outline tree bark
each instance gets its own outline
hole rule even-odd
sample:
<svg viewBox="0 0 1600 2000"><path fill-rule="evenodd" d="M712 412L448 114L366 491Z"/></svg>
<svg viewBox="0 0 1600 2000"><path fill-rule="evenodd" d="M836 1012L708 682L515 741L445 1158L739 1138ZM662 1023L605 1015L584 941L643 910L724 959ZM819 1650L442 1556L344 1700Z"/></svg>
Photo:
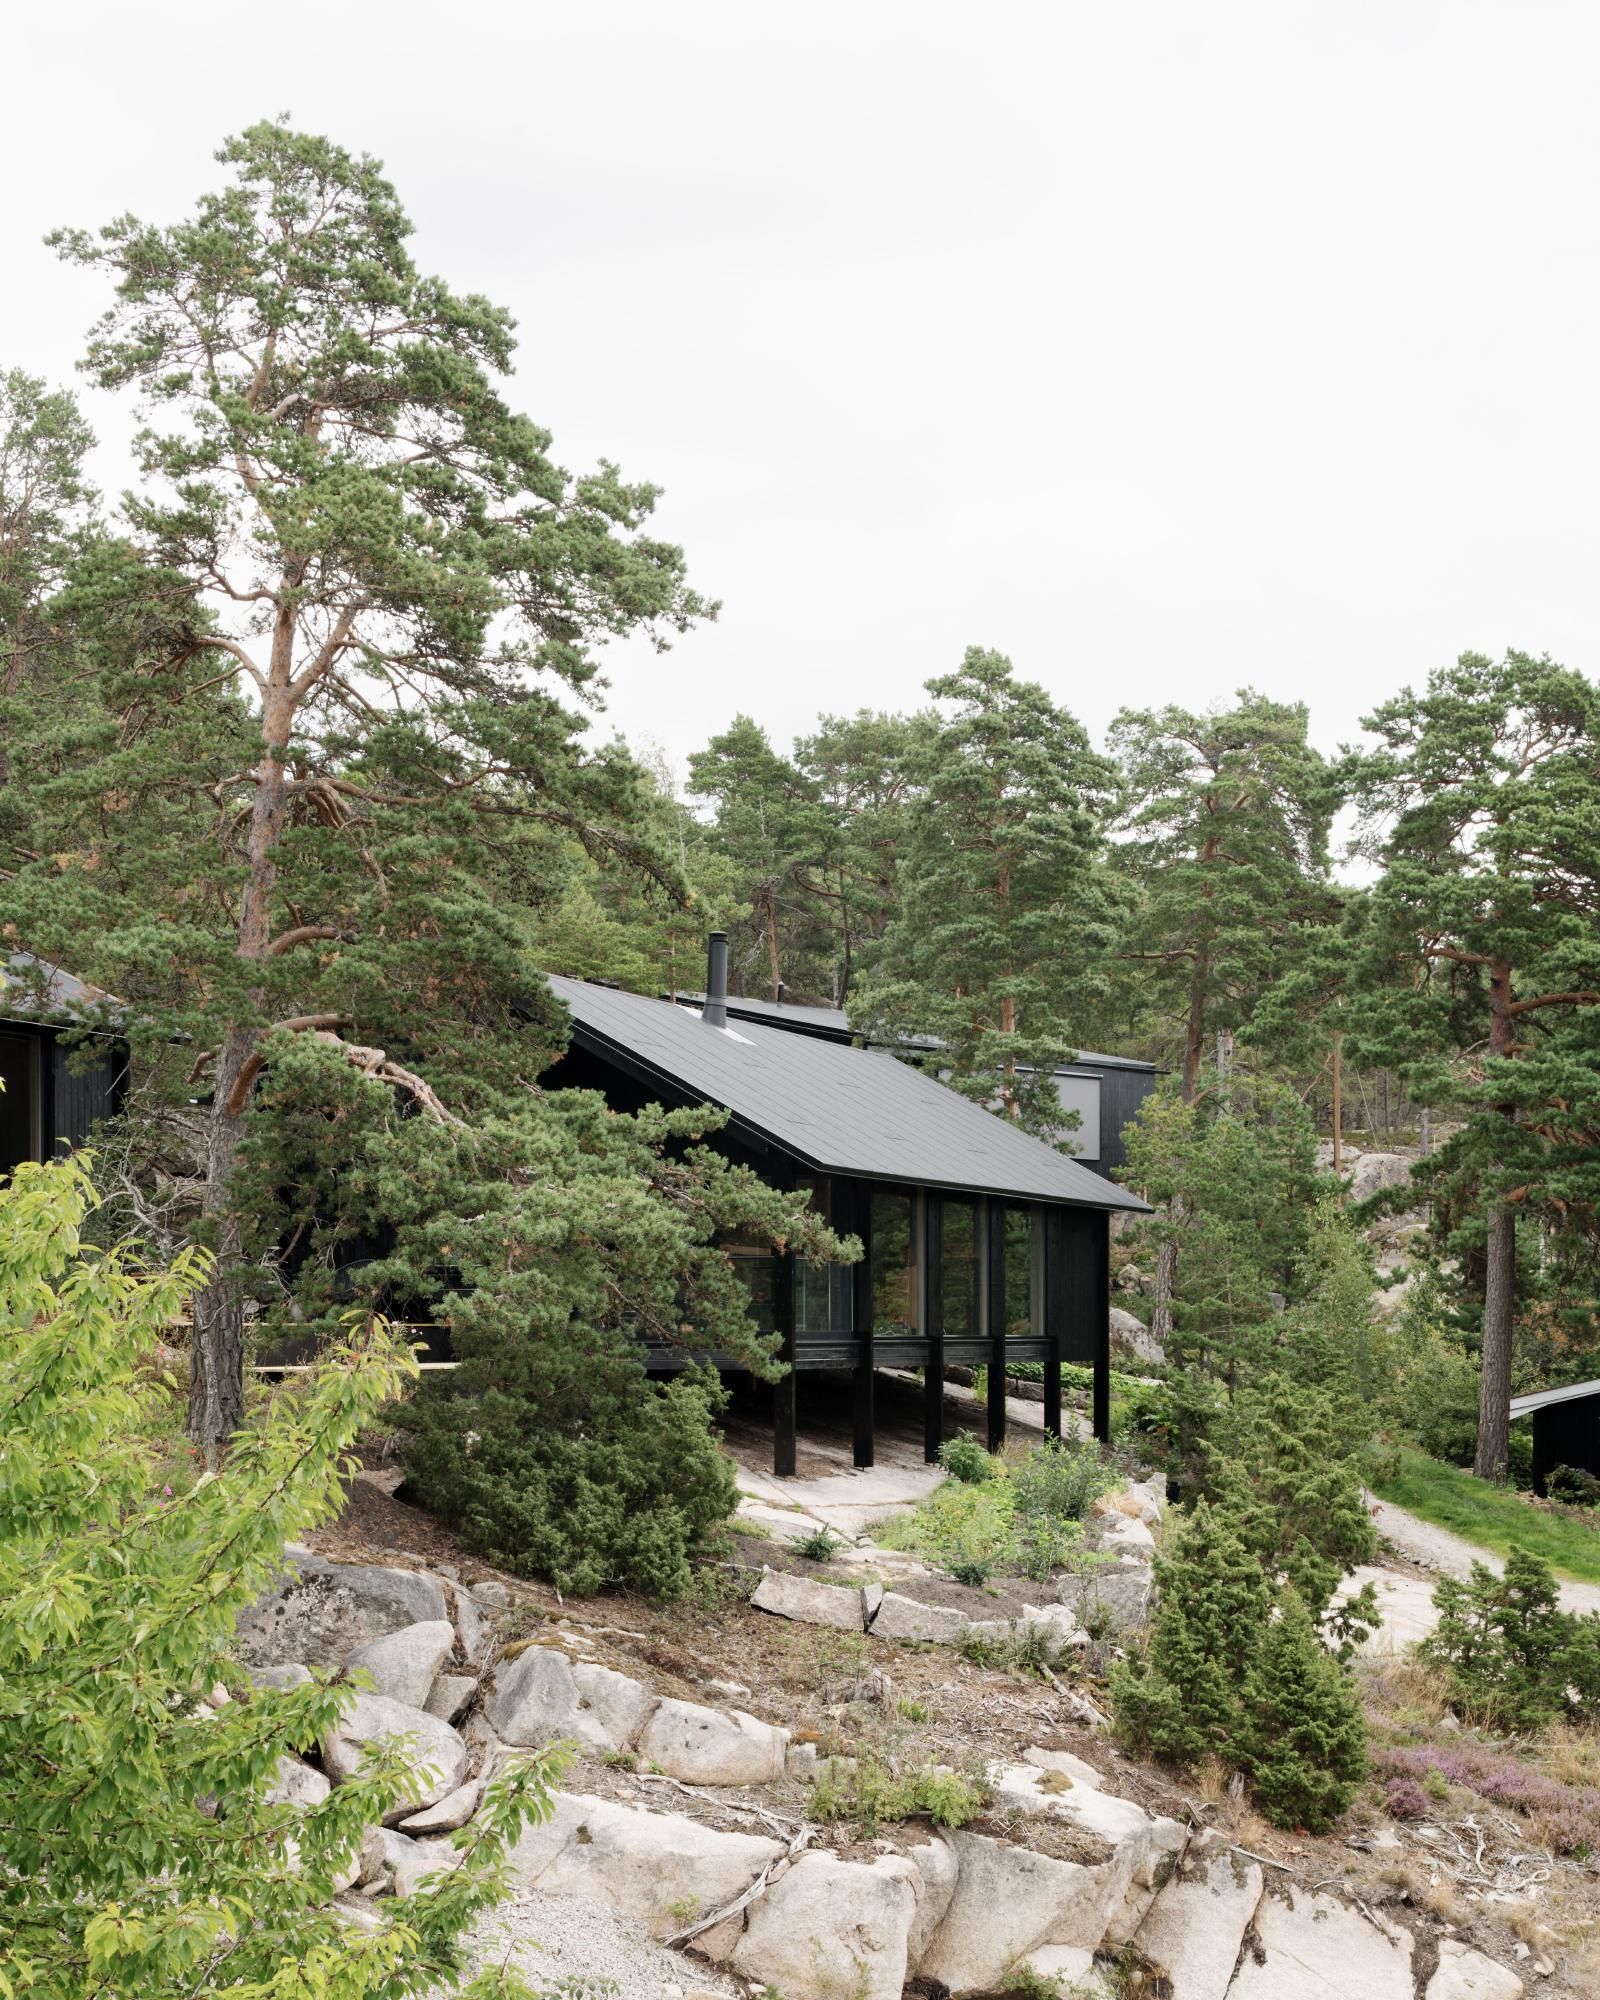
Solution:
<svg viewBox="0 0 1600 2000"><path fill-rule="evenodd" d="M212 1466L242 1421L244 1353L243 1224L231 1201L231 1183L253 1071L250 1066L262 1032L265 989L255 984L245 991L246 1017L228 1024L218 1058L208 1127L206 1177L201 1212L210 1229L215 1262L209 1282L195 1298L190 1353L190 1386L187 1417L188 1435ZM292 725L294 703L288 687L291 636L280 632L274 651L274 673L262 716L263 751L257 766L255 792L247 840L247 870L239 908L237 956L248 965L259 966L269 957L277 852L287 805L287 771L283 758Z"/></svg>
<svg viewBox="0 0 1600 2000"><path fill-rule="evenodd" d="M1474 1468L1477 1477L1503 1481L1508 1471L1511 1373L1516 1271L1515 1217L1509 1203L1494 1199L1488 1208L1479 1426ZM1512 1006L1512 969L1508 962L1496 960L1490 964L1489 993L1491 1014L1490 1055L1506 1061L1514 1056L1516 1032ZM1509 1121L1516 1116L1513 1103L1498 1107Z"/></svg>
<svg viewBox="0 0 1600 2000"><path fill-rule="evenodd" d="M1332 1097L1332 1170L1335 1177L1341 1177L1343 1172L1342 1122L1342 1030L1335 1030L1333 1034L1331 1091Z"/></svg>
<svg viewBox="0 0 1600 2000"><path fill-rule="evenodd" d="M1509 1203L1495 1202L1488 1213L1485 1299L1479 1424L1474 1473L1481 1478L1503 1482L1507 1474L1509 1455L1509 1418L1516 1259L1514 1215Z"/></svg>

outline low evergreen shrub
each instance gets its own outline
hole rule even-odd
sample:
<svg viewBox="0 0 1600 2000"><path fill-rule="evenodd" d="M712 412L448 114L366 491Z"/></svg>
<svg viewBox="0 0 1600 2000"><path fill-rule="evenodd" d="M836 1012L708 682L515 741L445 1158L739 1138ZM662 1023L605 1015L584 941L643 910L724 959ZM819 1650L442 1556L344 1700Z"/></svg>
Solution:
<svg viewBox="0 0 1600 2000"><path fill-rule="evenodd" d="M1546 1481L1546 1491L1549 1497L1569 1504L1589 1508L1600 1507L1600 1478L1585 1469L1562 1465L1553 1469Z"/></svg>
<svg viewBox="0 0 1600 2000"><path fill-rule="evenodd" d="M1154 1562L1158 1605L1147 1650L1112 1667L1111 1698L1118 1730L1133 1750L1192 1765L1210 1754L1229 1758L1239 1734L1239 1710L1246 1679L1259 1651L1271 1604L1271 1591L1260 1564L1223 1514L1201 1499L1170 1535L1168 1547Z"/></svg>
<svg viewBox="0 0 1600 2000"><path fill-rule="evenodd" d="M1440 1615L1435 1631L1418 1646L1419 1656L1446 1672L1454 1699L1491 1728L1536 1730L1566 1709L1577 1719L1600 1717L1600 1613L1580 1617L1560 1609L1558 1590L1550 1566L1530 1551L1512 1550L1502 1576L1475 1562L1467 1579L1442 1577L1432 1599Z"/></svg>
<svg viewBox="0 0 1600 2000"><path fill-rule="evenodd" d="M467 1550L514 1574L547 1576L562 1590L582 1596L614 1584L667 1600L684 1595L691 1583L690 1550L735 1508L734 1471L708 1424L716 1388L688 1375L656 1387L638 1369L622 1374L626 1394L591 1396L588 1431L576 1434L531 1422L529 1401L489 1390L464 1411L460 1399L419 1396L407 1413L409 1437L406 1457L410 1489L421 1504L458 1529Z"/></svg>
<svg viewBox="0 0 1600 2000"><path fill-rule="evenodd" d="M1348 1669L1324 1648L1304 1601L1290 1585L1280 1597L1277 1616L1268 1622L1247 1681L1234 1749L1237 1760L1250 1777L1256 1801L1266 1817L1280 1827L1324 1833L1349 1805L1367 1769L1366 1730L1359 1692Z"/></svg>

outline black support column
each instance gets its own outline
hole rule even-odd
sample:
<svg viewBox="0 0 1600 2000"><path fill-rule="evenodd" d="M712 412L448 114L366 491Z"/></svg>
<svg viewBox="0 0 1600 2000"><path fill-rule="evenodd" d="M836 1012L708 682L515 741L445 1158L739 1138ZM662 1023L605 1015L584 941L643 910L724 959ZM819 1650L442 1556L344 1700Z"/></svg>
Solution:
<svg viewBox="0 0 1600 2000"><path fill-rule="evenodd" d="M1036 1325L1045 1339L1043 1420L1046 1434L1061 1439L1061 1396L1060 1373L1061 1350L1057 1313L1060 1249L1059 1213L1053 1209L1034 1209L1033 1242L1034 1257L1032 1287L1033 1309Z"/></svg>
<svg viewBox="0 0 1600 2000"><path fill-rule="evenodd" d="M922 1220L919 1235L920 1256L919 1329L926 1343L924 1391L924 1443L925 1461L936 1462L943 1440L944 1378L943 1195L936 1191L926 1191L918 1197Z"/></svg>
<svg viewBox="0 0 1600 2000"><path fill-rule="evenodd" d="M785 1372L774 1386L774 1474L779 1477L795 1476L797 1457L797 1379L795 1367L795 1299L793 1258L790 1252L775 1255L773 1294L774 1329L780 1340L779 1358L785 1365Z"/></svg>
<svg viewBox="0 0 1600 2000"><path fill-rule="evenodd" d="M1001 1202L988 1198L980 1204L979 1226L981 1250L980 1289L988 1347L987 1380L987 1441L990 1452L999 1451L1006 1437L1006 1364L1005 1205Z"/></svg>
<svg viewBox="0 0 1600 2000"><path fill-rule="evenodd" d="M836 1189L847 1190L848 1220L838 1225L861 1240L863 1255L852 1271L853 1328L857 1350L852 1382L853 1462L860 1469L874 1464L874 1311L871 1259L871 1185L861 1181L835 1181Z"/></svg>

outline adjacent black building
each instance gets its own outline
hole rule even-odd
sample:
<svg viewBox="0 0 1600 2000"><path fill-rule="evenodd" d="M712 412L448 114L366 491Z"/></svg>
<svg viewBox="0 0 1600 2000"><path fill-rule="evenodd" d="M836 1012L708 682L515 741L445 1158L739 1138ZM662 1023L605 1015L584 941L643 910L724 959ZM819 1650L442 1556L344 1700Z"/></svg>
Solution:
<svg viewBox="0 0 1600 2000"><path fill-rule="evenodd" d="M1543 1495L1549 1474L1559 1466L1569 1466L1600 1477L1600 1381L1590 1381L1512 1398L1509 1413L1513 1419L1530 1414L1533 1419L1532 1477L1536 1490Z"/></svg>
<svg viewBox="0 0 1600 2000"><path fill-rule="evenodd" d="M0 962L0 1146L0 1175L27 1161L39 1162L86 1141L96 1124L119 1111L128 1075L126 1046L113 1030L102 1025L86 1030L85 1022L102 1021L107 998L58 968L48 967L27 954L13 953Z"/></svg>

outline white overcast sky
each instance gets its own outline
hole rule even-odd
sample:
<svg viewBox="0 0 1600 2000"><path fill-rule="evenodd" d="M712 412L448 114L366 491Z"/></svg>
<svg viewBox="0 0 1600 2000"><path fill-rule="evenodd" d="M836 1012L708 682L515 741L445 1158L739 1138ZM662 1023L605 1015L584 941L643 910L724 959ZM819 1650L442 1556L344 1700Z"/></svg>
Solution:
<svg viewBox="0 0 1600 2000"><path fill-rule="evenodd" d="M1384 692L1465 650L1540 649L1593 675L1599 666L1600 7L1561 0L1232 0L982 5L680 0L278 2L268 9L92 3L9 12L0 238L0 362L69 380L104 281L56 264L39 239L52 224L175 218L223 174L210 155L227 132L277 112L383 159L415 221L418 263L511 307L521 325L516 395L574 469L605 455L667 489L657 520L725 611L666 655L614 653L611 722L678 761L743 707L785 743L821 710L906 706L972 642L1002 648L1100 734L1119 705L1215 701L1243 683L1312 704L1314 736L1331 749ZM126 415L90 392L105 485L120 487Z"/></svg>

